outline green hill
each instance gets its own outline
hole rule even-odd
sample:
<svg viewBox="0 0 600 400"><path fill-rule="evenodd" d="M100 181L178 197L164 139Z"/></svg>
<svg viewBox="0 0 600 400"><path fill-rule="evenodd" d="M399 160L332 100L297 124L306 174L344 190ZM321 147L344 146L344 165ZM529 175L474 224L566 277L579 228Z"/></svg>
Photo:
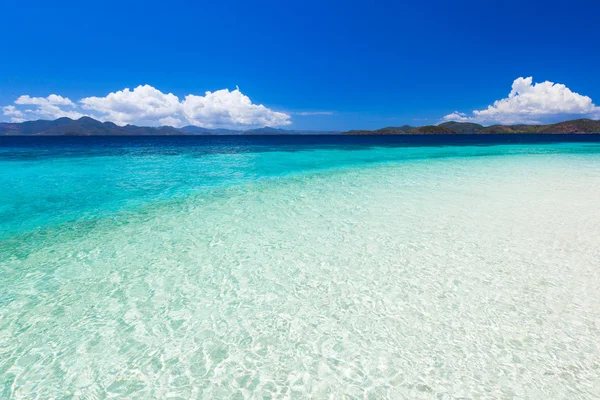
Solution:
<svg viewBox="0 0 600 400"><path fill-rule="evenodd" d="M218 134L277 135L336 134L340 132L330 131L288 130L267 127L256 129L243 130L211 129L192 126L177 128L168 126L158 127L143 127L132 125L120 126L110 122L101 122L88 117L83 117L76 120L64 117L51 121L46 120L28 121L20 123L0 123L0 136L18 135L41 136L80 135L90 136L129 135L213 135ZM396 127L392 126L374 130L354 130L341 133L351 135L374 135L447 134L579 134L600 133L600 121L588 119L579 119L544 125L494 125L485 127L474 123L452 121L439 124L416 127L407 125Z"/></svg>
<svg viewBox="0 0 600 400"><path fill-rule="evenodd" d="M352 131L344 132L344 134L358 135L367 135L371 134L380 135L407 134L453 134L457 132L444 126L438 125L433 125L418 127L413 127L406 125L401 127L389 127L383 128L376 130L356 130Z"/></svg>
<svg viewBox="0 0 600 400"><path fill-rule="evenodd" d="M21 123L0 123L0 135L16 135L55 136L66 135L89 136L142 135L180 135L183 133L174 127L140 127L129 125L121 127L111 122L101 122L88 117L82 117L76 120L64 117L53 121L40 120L36 121L28 121Z"/></svg>
<svg viewBox="0 0 600 400"><path fill-rule="evenodd" d="M479 124L453 121L443 123L436 126L435 125L418 127L410 127L410 129L404 129L391 127L374 130L359 130L344 132L344 134L360 135L371 134L537 134L590 134L595 133L600 134L600 121L588 119L578 119L553 124L543 125L528 125L524 124L510 125L494 125L485 127Z"/></svg>
<svg viewBox="0 0 600 400"><path fill-rule="evenodd" d="M339 134L335 131L299 130L286 130L267 127L247 130L235 130L216 128L205 128L193 126L186 126L182 128L175 128L170 126L154 127L144 127L132 125L120 126L110 122L101 122L89 117L82 117L76 120L64 117L52 121L46 120L28 121L20 123L0 123L0 136L59 136L63 135L76 136L134 136L151 135L155 136L176 135L279 135Z"/></svg>
<svg viewBox="0 0 600 400"><path fill-rule="evenodd" d="M468 134L479 133L480 130L484 128L484 126L479 124L473 123L468 123L451 121L447 122L437 125L442 126L450 129L459 134Z"/></svg>
<svg viewBox="0 0 600 400"><path fill-rule="evenodd" d="M439 125L429 125L427 126L417 127L410 130L409 133L414 134L456 134L457 132L447 127Z"/></svg>

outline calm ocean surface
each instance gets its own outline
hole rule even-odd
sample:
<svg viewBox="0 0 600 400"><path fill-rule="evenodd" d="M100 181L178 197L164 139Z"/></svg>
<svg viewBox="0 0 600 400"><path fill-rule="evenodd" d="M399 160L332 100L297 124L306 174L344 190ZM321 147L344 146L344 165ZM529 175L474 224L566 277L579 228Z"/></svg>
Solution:
<svg viewBox="0 0 600 400"><path fill-rule="evenodd" d="M136 138L84 137L30 138L0 137L0 399L298 398L439 399L469 398L600 399L600 136L450 136L140 137Z"/></svg>

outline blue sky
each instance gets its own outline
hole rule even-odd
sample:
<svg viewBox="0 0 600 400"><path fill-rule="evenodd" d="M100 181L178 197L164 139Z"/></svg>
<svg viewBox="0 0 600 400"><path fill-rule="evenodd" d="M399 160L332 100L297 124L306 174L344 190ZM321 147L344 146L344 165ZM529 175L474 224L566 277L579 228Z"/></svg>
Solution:
<svg viewBox="0 0 600 400"><path fill-rule="evenodd" d="M1 16L0 106L6 107L0 120L25 119L52 114L56 109L129 123L156 124L170 120L179 125L190 123L217 126L243 126L271 124L300 129L329 129L372 128L404 124L419 125L435 123L458 110L457 118L479 122L542 122L571 115L597 117L600 100L600 31L597 21L600 14L600 1L513 1L345 2L307 1L132 2L6 1L0 5ZM484 110L496 101L507 97L516 78L534 77L530 86L523 86L530 96L507 102L505 111L474 115L472 110ZM534 84L547 81L563 84L565 88L549 86L532 90ZM51 93L71 102L46 100ZM196 95L184 106L184 97L190 94ZM150 85L143 91L133 91L140 85ZM15 100L24 95L30 96L15 104ZM214 93L210 98L205 97L206 90ZM179 99L166 98L170 92Z"/></svg>

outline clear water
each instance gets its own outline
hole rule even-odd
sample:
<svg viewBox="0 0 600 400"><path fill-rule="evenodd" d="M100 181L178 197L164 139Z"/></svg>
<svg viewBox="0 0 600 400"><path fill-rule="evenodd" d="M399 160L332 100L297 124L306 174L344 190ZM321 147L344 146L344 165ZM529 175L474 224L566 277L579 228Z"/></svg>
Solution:
<svg viewBox="0 0 600 400"><path fill-rule="evenodd" d="M507 145L432 146L439 143L399 143L396 139L276 138L0 139L0 399L99 398L391 398L537 398L600 399L600 143L518 143Z"/></svg>

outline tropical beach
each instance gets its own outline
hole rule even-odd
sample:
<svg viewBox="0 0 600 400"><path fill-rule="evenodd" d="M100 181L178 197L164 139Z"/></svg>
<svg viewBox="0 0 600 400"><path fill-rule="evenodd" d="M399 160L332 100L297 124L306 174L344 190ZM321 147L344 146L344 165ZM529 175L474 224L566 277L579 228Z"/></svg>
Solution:
<svg viewBox="0 0 600 400"><path fill-rule="evenodd" d="M403 1L353 2L315 1L115 1L1 1L0 6L0 293L0 400L219 400L223 399L410 400L600 400L600 93L597 1Z"/></svg>
<svg viewBox="0 0 600 400"><path fill-rule="evenodd" d="M548 143L474 146L403 146L367 145L269 144L269 139L228 139L220 143L143 140L106 140L103 145L83 146L74 138L44 145L0 144L1 185L13 189L1 194L2 231L0 288L3 398L112 397L135 398L326 398L330 397L379 398L598 398L598 379L600 300L598 293L600 215L595 203L600 193L600 148L597 143Z"/></svg>

